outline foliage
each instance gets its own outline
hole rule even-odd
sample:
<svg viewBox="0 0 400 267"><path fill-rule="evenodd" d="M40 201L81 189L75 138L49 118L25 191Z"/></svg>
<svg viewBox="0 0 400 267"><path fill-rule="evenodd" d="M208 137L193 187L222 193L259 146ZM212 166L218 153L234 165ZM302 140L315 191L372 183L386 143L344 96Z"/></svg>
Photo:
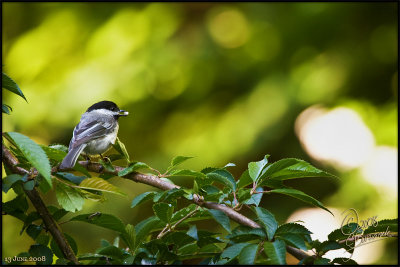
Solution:
<svg viewBox="0 0 400 267"><path fill-rule="evenodd" d="M187 169L177 169L178 165L193 157L175 156L164 174L141 162L132 162L122 142L118 140L115 146L118 153L109 157L116 159L124 158L128 162L127 166L116 174L120 177L130 175L140 169L148 169L158 174L158 178L163 179L179 176L191 177L193 184L192 188L175 188L165 191L149 191L135 197L132 201L131 208L136 208L146 201L151 201L154 215L145 219L136 225L126 224L114 215L97 212L92 214L80 214L62 223L83 222L115 231L115 240L111 243L105 240L101 242L100 247L91 253L79 254L79 249L72 236L79 233L63 234L81 263L93 264L183 264L190 259L202 264L286 264L286 246L292 246L304 251L313 248L317 256L304 258L300 263L311 264L356 263L340 258L331 261L323 257L326 252L342 248L349 249L348 244L341 242L345 238L338 228L328 236L329 240L323 242L312 240L310 231L299 223L289 223L279 224L273 213L260 206L263 195L271 193L278 193L287 195L330 212L323 204L311 196L299 190L285 186L284 180L308 177L335 177L302 160L289 158L270 163L267 154L261 161L248 163L248 169L236 180L228 168L236 165L230 163L222 167L209 167L199 171ZM29 170L29 174L23 176L14 172L9 168L5 168L7 175L3 180L3 191L7 192L12 188L17 195L16 199L3 203L3 212L24 222L21 233L25 231L35 242L28 251L19 254L35 258L37 264L52 264L56 255L58 264L70 263L43 225L39 212L28 212L26 193L37 187L45 194L53 189L61 209L53 206L47 207L51 216L58 221L67 214L82 210L85 200L104 201L104 192L123 195L122 190L105 180L98 177L91 177L87 171L80 171L85 175L77 176L68 172L51 172L60 162L65 154L65 147L57 145L46 147L37 144L28 137L18 133L10 132L3 135L9 142L8 148L20 162L19 167ZM194 199L195 195L206 201L211 201L238 210L245 206L252 210L252 217L262 228L252 228L248 226L234 224L225 212L188 203ZM359 234L388 230L397 231L397 220L383 220L380 228L359 231L360 226L352 224L346 225L350 230ZM197 228L196 221L215 220L222 228L216 232ZM15 84L12 91L7 84L7 89L23 97L21 90ZM116 169L111 164L102 162L105 169L111 172Z"/></svg>

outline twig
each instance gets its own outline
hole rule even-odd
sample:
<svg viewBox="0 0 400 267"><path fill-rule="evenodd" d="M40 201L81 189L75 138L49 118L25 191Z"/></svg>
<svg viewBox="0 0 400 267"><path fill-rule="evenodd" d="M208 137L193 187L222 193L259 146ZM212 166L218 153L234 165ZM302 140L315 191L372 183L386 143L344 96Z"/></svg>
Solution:
<svg viewBox="0 0 400 267"><path fill-rule="evenodd" d="M160 233L157 237L157 239L161 239L164 235L173 230L182 222L186 219L192 216L196 213L199 208L199 206L197 206L194 210L189 213L182 218L173 225L171 226L167 224L167 225Z"/></svg>
<svg viewBox="0 0 400 267"><path fill-rule="evenodd" d="M36 189L34 188L31 190L24 190L26 194L41 217L46 227L61 250L66 259L70 260L76 265L80 264L75 255L68 242L59 227L57 223L51 215ZM2 143L2 151L3 155L2 159L5 165L7 165L13 172L18 173L23 175L28 172L22 168L16 166L18 163L18 161Z"/></svg>

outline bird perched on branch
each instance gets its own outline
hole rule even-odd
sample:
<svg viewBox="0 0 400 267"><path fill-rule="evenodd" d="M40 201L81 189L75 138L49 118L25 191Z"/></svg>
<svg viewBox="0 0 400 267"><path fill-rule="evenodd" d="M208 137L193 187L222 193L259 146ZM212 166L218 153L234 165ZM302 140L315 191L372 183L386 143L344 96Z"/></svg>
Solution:
<svg viewBox="0 0 400 267"><path fill-rule="evenodd" d="M116 140L119 127L118 120L120 116L127 116L129 112L120 109L114 102L108 101L102 101L91 105L81 117L80 121L74 129L72 138L69 145L68 153L63 160L60 166L61 169L65 169L74 167L78 158L82 151L87 154L94 155L101 154L107 151Z"/></svg>

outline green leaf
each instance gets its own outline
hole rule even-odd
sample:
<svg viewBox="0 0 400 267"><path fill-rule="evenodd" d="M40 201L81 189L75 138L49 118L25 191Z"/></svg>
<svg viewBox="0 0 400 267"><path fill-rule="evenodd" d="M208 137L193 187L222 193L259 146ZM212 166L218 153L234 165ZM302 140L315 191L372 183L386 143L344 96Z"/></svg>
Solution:
<svg viewBox="0 0 400 267"><path fill-rule="evenodd" d="M180 188L175 188L168 190L163 192L163 193L159 200L157 201L169 202L173 201L181 197L186 193L184 189Z"/></svg>
<svg viewBox="0 0 400 267"><path fill-rule="evenodd" d="M50 247L54 254L59 258L65 258L65 257L62 252L58 245L52 237L50 244ZM65 233L64 234L64 235L70 246L75 255L78 253L78 248L76 243L74 239L69 235Z"/></svg>
<svg viewBox="0 0 400 267"><path fill-rule="evenodd" d="M38 225L34 224L31 224L27 227L26 232L34 241L38 237L42 230L42 227Z"/></svg>
<svg viewBox="0 0 400 267"><path fill-rule="evenodd" d="M265 242L264 245L264 250L267 255L268 255L269 259L268 263L271 264L286 265L286 249L285 242L281 240L277 240L273 242Z"/></svg>
<svg viewBox="0 0 400 267"><path fill-rule="evenodd" d="M262 171L267 164L269 155L266 155L263 160L256 162L250 162L248 165L249 175L254 182L257 181Z"/></svg>
<svg viewBox="0 0 400 267"><path fill-rule="evenodd" d="M140 169L144 169L145 168L149 169L150 167L146 164L142 162L131 162L126 168L118 172L118 176L120 176L121 177L136 171Z"/></svg>
<svg viewBox="0 0 400 267"><path fill-rule="evenodd" d="M258 248L258 244L250 244L245 247L242 250L239 255L239 264L244 265L253 265L255 261L257 254Z"/></svg>
<svg viewBox="0 0 400 267"><path fill-rule="evenodd" d="M237 257L238 257L244 247L248 246L248 243L237 243L239 244L235 244L225 249L222 253L220 257L220 260L215 264L225 264L230 262L236 258Z"/></svg>
<svg viewBox="0 0 400 267"><path fill-rule="evenodd" d="M56 190L56 195L58 202L63 209L73 212L78 211L82 209L84 203L84 199L78 190L69 186L67 186L61 183L57 183Z"/></svg>
<svg viewBox="0 0 400 267"><path fill-rule="evenodd" d="M11 174L2 179L2 188L3 192L7 193L11 187L12 187L15 182L19 181L24 177L18 174Z"/></svg>
<svg viewBox="0 0 400 267"><path fill-rule="evenodd" d="M66 152L60 149L52 148L54 147L49 147L44 145L40 145L40 146L44 151L48 157L48 158L56 161L57 162L61 162L67 154Z"/></svg>
<svg viewBox="0 0 400 267"><path fill-rule="evenodd" d="M169 223L172 217L173 212L174 208L171 204L163 203L157 203L153 205L153 209L156 216L162 221Z"/></svg>
<svg viewBox="0 0 400 267"><path fill-rule="evenodd" d="M357 262L352 259L348 258L336 258L332 260L331 263L332 264L336 263L342 265L358 265Z"/></svg>
<svg viewBox="0 0 400 267"><path fill-rule="evenodd" d="M89 178L85 176L75 176L74 174L66 172L58 172L54 174L54 175L62 179L67 180L75 184L75 185L79 185L83 180Z"/></svg>
<svg viewBox="0 0 400 267"><path fill-rule="evenodd" d="M155 229L161 225L161 222L158 217L154 216L152 216L142 221L135 226L136 238L135 248L136 248L140 245L143 240L148 234L151 230Z"/></svg>
<svg viewBox="0 0 400 267"><path fill-rule="evenodd" d="M191 225L189 229L186 234L193 238L197 240L199 240L197 232L197 228L196 225Z"/></svg>
<svg viewBox="0 0 400 267"><path fill-rule="evenodd" d="M125 232L121 234L121 236L124 241L128 246L131 252L133 252L135 247L135 244L136 234L134 226L130 224L127 224L125 228Z"/></svg>
<svg viewBox="0 0 400 267"><path fill-rule="evenodd" d="M233 191L236 191L236 183L231 173L224 169L218 169L211 172L207 173L207 177L212 180L215 181L219 182L228 187Z"/></svg>
<svg viewBox="0 0 400 267"><path fill-rule="evenodd" d="M345 240L345 239L349 238L349 236L357 235L358 234L362 234L363 232L362 228L356 223L350 223L345 225L344 225L340 228L333 231L328 235L328 240L335 241Z"/></svg>
<svg viewBox="0 0 400 267"><path fill-rule="evenodd" d="M199 249L199 248L195 242L183 246L178 249L178 254L181 255L186 255L195 254Z"/></svg>
<svg viewBox="0 0 400 267"><path fill-rule="evenodd" d="M321 253L320 255L322 255L328 251L333 250L335 250L343 248L343 246L338 243L339 242L333 241L328 240L323 242L317 246L316 247L317 251Z"/></svg>
<svg viewBox="0 0 400 267"><path fill-rule="evenodd" d="M24 95L19 87L16 83L16 82L3 72L2 73L2 88L6 89L20 96L27 102L27 101Z"/></svg>
<svg viewBox="0 0 400 267"><path fill-rule="evenodd" d="M278 235L286 233L297 234L307 235L312 234L307 228L302 225L295 223L287 223L279 226L275 234Z"/></svg>
<svg viewBox="0 0 400 267"><path fill-rule="evenodd" d="M12 110L12 108L6 104L2 103L2 113L6 113L6 114L10 115L10 113Z"/></svg>
<svg viewBox="0 0 400 267"><path fill-rule="evenodd" d="M23 221L25 221L25 220L27 216L25 213L28 209L28 203L24 194L20 195L19 195L15 198L2 204L2 211Z"/></svg>
<svg viewBox="0 0 400 267"><path fill-rule="evenodd" d="M237 182L237 188L242 188L252 183L253 181L250 176L249 174L249 170L247 170L243 172L241 176Z"/></svg>
<svg viewBox="0 0 400 267"><path fill-rule="evenodd" d="M51 265L53 261L53 254L51 250L46 246L39 244L35 244L30 247L29 252L30 256L38 258L40 258L40 260L36 261L36 264L39 265Z"/></svg>
<svg viewBox="0 0 400 267"><path fill-rule="evenodd" d="M267 210L261 207L255 207L254 210L261 224L267 233L268 239L271 241L278 227L278 224L276 220L275 219L274 215Z"/></svg>
<svg viewBox="0 0 400 267"><path fill-rule="evenodd" d="M125 231L125 226L121 220L115 216L114 215L101 213L100 215L96 216L91 216L94 214L84 214L78 215L70 219L69 221L79 221L84 222L95 225L105 228L113 230L122 233L126 232Z"/></svg>
<svg viewBox="0 0 400 267"><path fill-rule="evenodd" d="M119 260L115 263L119 263L124 257L124 253L118 248L112 245L106 247L98 249L96 252L97 253L109 257L114 260Z"/></svg>
<svg viewBox="0 0 400 267"><path fill-rule="evenodd" d="M127 161L130 162L130 158L125 146L119 139L117 136L115 143L114 145L113 143L113 146L120 154L124 156Z"/></svg>
<svg viewBox="0 0 400 267"><path fill-rule="evenodd" d="M258 206L262 198L263 194L259 193L254 193L256 194L252 194L250 198L242 202L243 204L252 205ZM257 187L255 191L258 192L262 192L263 190L263 188L261 187Z"/></svg>
<svg viewBox="0 0 400 267"><path fill-rule="evenodd" d="M45 153L42 148L26 136L16 132L9 132L5 134L8 140L15 144L25 157L40 173L45 178L47 182L50 186L52 185L51 178L51 169L49 161Z"/></svg>
<svg viewBox="0 0 400 267"><path fill-rule="evenodd" d="M240 243L247 242L253 240L259 239L260 240L264 239L266 236L266 234L263 229L259 228L253 228L246 226L240 225L234 229L230 235L226 236L226 238L228 238L232 241L236 243Z"/></svg>
<svg viewBox="0 0 400 267"><path fill-rule="evenodd" d="M119 188L113 185L105 180L95 177L91 177L93 178L88 178L83 180L78 186L82 189L87 189L91 190L100 191L117 194L119 195L126 196L126 194L122 192Z"/></svg>
<svg viewBox="0 0 400 267"><path fill-rule="evenodd" d="M176 231L174 232L170 232L164 236L162 241L166 243L167 244L173 244L178 246L179 247L186 245L190 243L192 243L197 240L183 232L181 231Z"/></svg>
<svg viewBox="0 0 400 267"><path fill-rule="evenodd" d="M398 231L398 219L387 219L379 221L378 221L376 226L372 225L366 229L365 229L363 234L365 235L365 234L381 232L393 232L397 233Z"/></svg>
<svg viewBox="0 0 400 267"><path fill-rule="evenodd" d="M35 184L35 181L34 180L30 180L30 181L23 183L23 188L28 191L30 191L34 188Z"/></svg>
<svg viewBox="0 0 400 267"><path fill-rule="evenodd" d="M173 214L171 221L171 222L175 222L181 219L187 214L194 211L197 207L197 205L195 204L190 204L190 205L186 207L181 209Z"/></svg>
<svg viewBox="0 0 400 267"><path fill-rule="evenodd" d="M177 156L173 158L170 165L167 169L167 173L175 167L187 160L192 158L194 157L181 156Z"/></svg>
<svg viewBox="0 0 400 267"><path fill-rule="evenodd" d="M131 208L133 208L142 203L148 200L152 199L157 192L153 191L148 191L150 192L145 192L137 196L133 199L131 204Z"/></svg>
<svg viewBox="0 0 400 267"><path fill-rule="evenodd" d="M302 235L290 233L282 233L276 237L283 240L287 243L302 250L306 251L307 249L305 242Z"/></svg>
<svg viewBox="0 0 400 267"><path fill-rule="evenodd" d="M212 209L208 209L208 211L215 220L226 230L230 233L231 233L229 218L225 213L219 210Z"/></svg>
<svg viewBox="0 0 400 267"><path fill-rule="evenodd" d="M273 163L265 168L260 178L260 182L268 178L280 180L292 179L306 177L337 177L333 175L318 169L313 166L309 163L299 159L293 158L286 158L288 159L283 159Z"/></svg>
<svg viewBox="0 0 400 267"><path fill-rule="evenodd" d="M278 193L287 195L301 200L305 202L319 207L327 211L333 215L333 213L326 208L321 202L308 195L301 191L295 189L289 188L284 188L280 189L275 189L268 191L271 193Z"/></svg>

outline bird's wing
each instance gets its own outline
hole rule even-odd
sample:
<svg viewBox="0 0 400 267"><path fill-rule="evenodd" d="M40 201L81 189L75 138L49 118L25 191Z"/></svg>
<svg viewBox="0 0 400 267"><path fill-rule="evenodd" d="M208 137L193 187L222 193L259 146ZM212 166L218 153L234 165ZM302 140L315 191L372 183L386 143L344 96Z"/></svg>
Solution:
<svg viewBox="0 0 400 267"><path fill-rule="evenodd" d="M90 117L83 117L79 123L75 128L73 132L73 137L70 144L69 149L75 148L76 147L91 140L104 136L110 133L114 130L114 127L117 122L114 120L106 120L102 121L94 120Z"/></svg>

